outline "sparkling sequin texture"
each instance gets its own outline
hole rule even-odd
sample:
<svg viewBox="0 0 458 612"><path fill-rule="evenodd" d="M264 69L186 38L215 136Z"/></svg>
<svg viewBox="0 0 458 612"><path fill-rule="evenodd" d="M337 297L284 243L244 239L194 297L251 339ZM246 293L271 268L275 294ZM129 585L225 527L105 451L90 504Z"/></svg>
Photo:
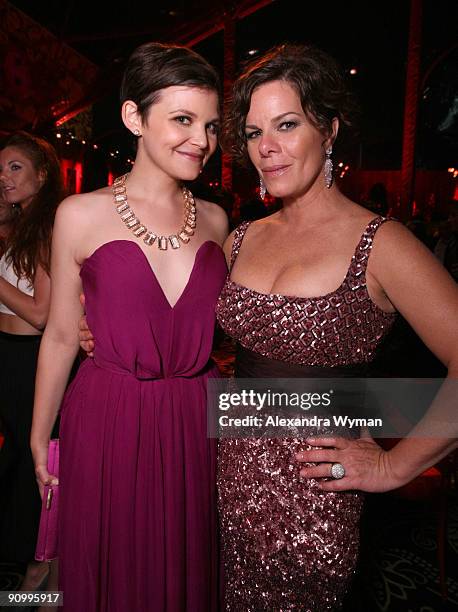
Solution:
<svg viewBox="0 0 458 612"><path fill-rule="evenodd" d="M327 295L316 298L305 298L291 297L278 294L263 294L239 285L228 277L217 305L217 315L219 322L228 335L236 339L242 346L270 358L301 364L327 366L346 365L371 361L375 349L394 321L395 315L381 311L370 298L366 286L365 271L375 232L385 219L379 216L369 224L356 249L346 276L339 288ZM236 260L249 221L239 226L233 245L232 264Z"/></svg>
<svg viewBox="0 0 458 612"><path fill-rule="evenodd" d="M314 480L301 479L294 453L305 448L304 442L297 439L252 439L225 439L220 441L218 477L222 548L225 573L225 610L232 612L290 611L315 612L338 609L354 572L359 547L359 520L363 499L361 493L330 493L321 491ZM267 358L307 366L337 367L371 362L376 348L395 320L395 314L386 314L371 301L366 287L365 272L375 232L386 219L378 217L367 226L356 249L346 276L340 287L331 293L317 298L300 298L275 294L262 294L234 283L228 276L217 305L217 317L224 330L244 347ZM237 256L249 222L239 225L234 239L231 268Z"/></svg>

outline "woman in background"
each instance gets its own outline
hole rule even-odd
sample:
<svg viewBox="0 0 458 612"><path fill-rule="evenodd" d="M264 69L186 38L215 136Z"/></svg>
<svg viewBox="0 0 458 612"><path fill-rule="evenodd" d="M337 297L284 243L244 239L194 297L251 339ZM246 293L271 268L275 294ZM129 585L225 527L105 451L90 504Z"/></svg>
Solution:
<svg viewBox="0 0 458 612"><path fill-rule="evenodd" d="M0 418L5 441L0 453L0 473L1 485L0 542L2 559L25 564L27 569L21 589L28 590L36 588L48 574L48 564L34 562L34 557L41 504L30 447L30 442L35 376L39 346L48 315L50 296L50 280L49 276L51 236L56 208L64 195L58 158L52 146L43 139L21 132L10 137L0 152L0 184L5 202L19 212L4 240L4 248L0 263Z"/></svg>

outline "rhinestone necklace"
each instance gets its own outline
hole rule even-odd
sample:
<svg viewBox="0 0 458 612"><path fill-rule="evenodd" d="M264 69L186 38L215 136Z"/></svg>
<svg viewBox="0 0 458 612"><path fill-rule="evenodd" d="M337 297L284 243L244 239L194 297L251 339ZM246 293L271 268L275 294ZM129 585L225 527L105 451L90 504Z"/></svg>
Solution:
<svg viewBox="0 0 458 612"><path fill-rule="evenodd" d="M194 198L192 194L186 187L182 186L182 191L184 202L184 220L183 224L177 233L168 236L158 235L141 223L128 203L125 183L128 176L128 173L115 179L112 188L116 209L127 228L131 230L136 237L143 237L143 241L149 246L153 245L156 240L159 250L167 250L169 242L173 249L178 249L181 245L180 240L184 243L188 243L195 230L196 224L196 210Z"/></svg>

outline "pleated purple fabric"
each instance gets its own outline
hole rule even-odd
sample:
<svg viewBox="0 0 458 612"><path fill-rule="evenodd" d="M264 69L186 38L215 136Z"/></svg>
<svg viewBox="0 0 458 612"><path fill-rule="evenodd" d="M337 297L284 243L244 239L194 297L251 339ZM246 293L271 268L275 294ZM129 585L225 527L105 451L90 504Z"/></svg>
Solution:
<svg viewBox="0 0 458 612"><path fill-rule="evenodd" d="M216 609L217 561L216 534L216 445L206 434L206 380L219 374L210 360L215 318L215 305L227 272L223 253L216 243L208 241L199 247L188 283L175 306L170 305L144 254L137 244L128 240L117 240L105 244L84 262L81 273L86 300L87 319L96 341L95 358L85 360L67 393L63 405L60 435L61 449L59 544L60 587L64 592L64 612L146 612L211 611Z"/></svg>

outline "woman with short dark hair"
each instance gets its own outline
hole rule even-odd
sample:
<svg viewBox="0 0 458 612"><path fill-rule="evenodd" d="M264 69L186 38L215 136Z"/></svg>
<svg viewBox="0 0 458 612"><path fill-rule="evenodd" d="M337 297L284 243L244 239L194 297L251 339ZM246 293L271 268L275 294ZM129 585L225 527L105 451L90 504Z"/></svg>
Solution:
<svg viewBox="0 0 458 612"><path fill-rule="evenodd" d="M215 305L227 271L221 245L227 234L227 218L218 206L194 197L184 183L196 179L217 146L219 126L219 82L215 70L200 56L185 47L148 43L135 51L126 66L121 91L122 115L125 126L138 139L137 155L131 173L117 178L112 186L68 198L62 204L56 217L51 271L53 286L50 315L40 352L31 444L41 488L53 480L46 467L50 432L60 406L70 369L78 349L78 322L82 313L79 296L84 288L87 319L97 341L94 356L83 363L63 400L60 430L59 574L66 612L182 611L215 610L217 601L216 510L216 445L206 434L206 380L219 374L210 357L215 320Z"/></svg>

